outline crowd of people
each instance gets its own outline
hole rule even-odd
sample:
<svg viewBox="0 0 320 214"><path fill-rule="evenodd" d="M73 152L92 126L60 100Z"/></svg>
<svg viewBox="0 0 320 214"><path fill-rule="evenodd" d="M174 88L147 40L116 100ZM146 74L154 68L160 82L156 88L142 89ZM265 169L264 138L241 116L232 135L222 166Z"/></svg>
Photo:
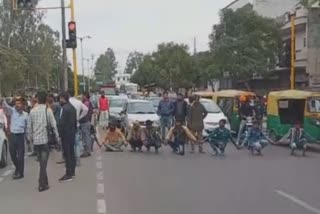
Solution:
<svg viewBox="0 0 320 214"><path fill-rule="evenodd" d="M94 141L107 152L122 152L124 146L130 145L132 152L142 151L144 146L148 152L153 148L157 154L162 145L169 145L175 154L184 155L186 145L191 144L190 153L194 153L197 145L199 153L205 153L203 147L204 141L209 144L215 155L224 155L225 149L228 143L232 142L238 150L244 147L232 138L230 130L225 127L227 121L223 119L219 122L219 126L211 132L204 139L202 135L204 127L204 119L207 115L206 108L201 104L199 96L192 96L187 103L182 94L177 94L176 101L169 100L168 93L164 92L158 107L158 114L160 118L160 127L155 126L152 121L147 120L143 128L139 121L134 121L126 137L115 122L109 120L109 99L103 92L100 97L95 94L83 93L82 100L76 99L73 89L66 92L62 92L57 96L39 90L32 100L30 110L28 114L25 107L26 101L23 97L16 97L13 106L9 105L6 101L1 101L0 110L0 123L4 123L8 133L10 155L15 167L13 179L24 179L24 167L25 141L32 145L34 151L33 154L40 163L39 184L38 188L40 192L50 189L47 174L47 165L51 147L61 148L63 160L59 163L65 163L65 173L59 180L60 182L72 180L76 175L76 167L81 165L80 158L85 158L91 156ZM268 140L262 132L260 120L256 120L246 136L246 145L249 151L260 154L262 149L268 144ZM296 125L281 141L290 138L292 147L305 149L307 135L300 126ZM254 114L247 100L240 100L243 104L239 111L240 117L250 116ZM96 116L103 130L103 140L99 142L96 133ZM243 123L239 128L242 129Z"/></svg>

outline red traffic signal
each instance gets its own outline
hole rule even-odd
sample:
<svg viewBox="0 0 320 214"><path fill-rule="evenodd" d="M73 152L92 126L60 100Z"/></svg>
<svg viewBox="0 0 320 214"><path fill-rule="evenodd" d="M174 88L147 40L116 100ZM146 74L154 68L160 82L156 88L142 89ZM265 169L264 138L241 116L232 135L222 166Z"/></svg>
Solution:
<svg viewBox="0 0 320 214"><path fill-rule="evenodd" d="M69 31L76 31L76 22L72 21L68 23L68 27Z"/></svg>

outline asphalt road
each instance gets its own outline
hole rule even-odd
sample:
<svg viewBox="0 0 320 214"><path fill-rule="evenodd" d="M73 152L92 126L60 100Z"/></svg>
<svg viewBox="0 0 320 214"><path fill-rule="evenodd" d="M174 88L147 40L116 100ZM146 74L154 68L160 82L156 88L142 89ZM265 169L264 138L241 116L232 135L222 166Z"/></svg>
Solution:
<svg viewBox="0 0 320 214"><path fill-rule="evenodd" d="M236 151L230 143L225 157L212 157L208 154L188 154L184 157L173 155L168 148L163 149L158 156L153 153L132 153L128 151L121 153L110 153L100 152L96 149L94 156L82 160L82 165L78 168L75 180L68 183L59 183L58 179L64 174L64 167L55 163L61 158L60 154L54 152L50 157L48 169L51 190L41 193L37 192L38 163L32 158L27 158L25 176L24 180L14 181L10 178L11 167L0 170L0 213L7 214L18 214L22 213L31 214L56 214L60 213L77 214L93 214L97 213L116 214L193 214L197 213L206 214L268 214L272 213L291 214L320 214L320 172L319 168L320 154L309 153L307 157L290 157L288 149L279 147L267 147L262 157L252 157L246 150Z"/></svg>

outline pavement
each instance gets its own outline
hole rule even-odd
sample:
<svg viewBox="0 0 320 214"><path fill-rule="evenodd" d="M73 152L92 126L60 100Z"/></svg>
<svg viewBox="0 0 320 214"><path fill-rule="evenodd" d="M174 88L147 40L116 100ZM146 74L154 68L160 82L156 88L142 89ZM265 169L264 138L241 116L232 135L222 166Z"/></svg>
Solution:
<svg viewBox="0 0 320 214"><path fill-rule="evenodd" d="M206 154L187 154L183 157L172 154L168 148L162 148L159 155L152 153L134 153L127 151L120 153L107 153L96 148L93 156L82 160L81 166L77 169L76 178L71 182L59 184L58 180L64 173L64 166L55 164L61 159L61 154L56 152L51 153L48 168L50 190L42 193L37 192L37 179L39 167L34 158L26 158L25 178L17 181L11 180L12 166L0 170L0 213L7 214L56 214L60 213L75 214L188 214L257 214L278 214L320 214L320 172L319 168L320 154L316 153L308 153L306 157L291 157L288 148L270 146L265 149L262 157L251 156L247 150L237 151L231 143L227 149L225 157L212 157L209 153L209 147Z"/></svg>

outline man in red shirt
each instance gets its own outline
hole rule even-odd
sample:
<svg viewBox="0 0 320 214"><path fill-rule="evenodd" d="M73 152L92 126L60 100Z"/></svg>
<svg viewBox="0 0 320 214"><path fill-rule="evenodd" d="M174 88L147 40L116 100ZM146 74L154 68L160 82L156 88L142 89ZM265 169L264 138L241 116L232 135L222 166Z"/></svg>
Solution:
<svg viewBox="0 0 320 214"><path fill-rule="evenodd" d="M98 105L100 113L99 114L99 120L100 124L104 130L105 129L108 127L109 115L109 99L106 97L104 92L102 92L100 97L99 100Z"/></svg>

